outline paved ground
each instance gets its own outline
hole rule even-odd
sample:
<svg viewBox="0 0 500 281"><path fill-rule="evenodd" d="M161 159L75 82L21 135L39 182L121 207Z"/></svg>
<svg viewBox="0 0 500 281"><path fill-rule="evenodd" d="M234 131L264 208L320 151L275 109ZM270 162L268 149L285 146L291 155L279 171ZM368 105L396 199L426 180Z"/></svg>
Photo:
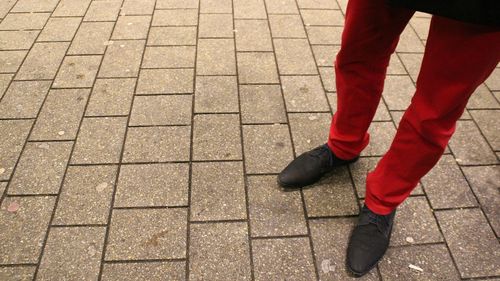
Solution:
<svg viewBox="0 0 500 281"><path fill-rule="evenodd" d="M275 175L296 155L324 142L336 100L332 62L339 46L346 1L316 0L4 0L0 1L0 179L0 280L9 280L271 280L350 280L344 269L345 244L364 195L364 177L388 147L404 110L410 101L423 51L430 17L418 13L403 34L396 54L392 58L382 104L370 129L373 140L357 164L339 171L310 190L284 193L276 186ZM364 280L500 280L500 163L500 67L473 96L444 157L400 209L391 247L383 261Z"/></svg>

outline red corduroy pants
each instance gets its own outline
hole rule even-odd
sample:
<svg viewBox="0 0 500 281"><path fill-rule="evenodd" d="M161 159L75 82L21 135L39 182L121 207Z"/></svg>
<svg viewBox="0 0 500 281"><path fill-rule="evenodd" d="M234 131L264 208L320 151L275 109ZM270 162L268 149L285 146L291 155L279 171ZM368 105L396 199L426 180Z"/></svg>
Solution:
<svg viewBox="0 0 500 281"><path fill-rule="evenodd" d="M388 214L407 198L419 181L438 161L455 129L456 122L463 112L469 97L474 91L492 72L500 59L500 29L461 22L433 15L422 64L416 85L416 92L400 123L395 137L388 151L367 178L366 205L374 212L380 214ZM350 0L347 7L345 25L342 37L341 48L336 58L335 66L337 93L337 110L332 120L328 145L339 158L350 159L360 154L369 142L368 128L373 118L380 100L387 68L390 58L396 47L401 33L414 13L410 10L388 6L385 0Z"/></svg>

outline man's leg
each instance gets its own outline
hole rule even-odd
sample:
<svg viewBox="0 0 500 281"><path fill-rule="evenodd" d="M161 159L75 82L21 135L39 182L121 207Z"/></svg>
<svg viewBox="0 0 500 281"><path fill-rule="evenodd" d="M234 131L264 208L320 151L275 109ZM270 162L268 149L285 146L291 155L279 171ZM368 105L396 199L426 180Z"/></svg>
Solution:
<svg viewBox="0 0 500 281"><path fill-rule="evenodd" d="M345 25L342 37L342 45L335 64L338 102L338 106L335 116L332 121L331 132L328 144L319 147L298 157L283 170L277 178L280 185L287 188L295 188L305 186L316 182L323 175L335 167L347 164L356 160L360 152L368 144L368 137L367 130L372 120L380 100L387 67L391 56L397 44L399 36L414 12L407 9L389 7L386 0L349 0L347 9Z"/></svg>
<svg viewBox="0 0 500 281"><path fill-rule="evenodd" d="M379 163L374 171L368 175L366 200L358 223L351 236L347 253L347 266L357 275L362 275L368 272L382 257L388 246L396 207L405 200L421 178L437 163L455 129L456 122L462 114L471 94L491 73L500 59L500 29L478 26L434 16L432 20L422 65L417 84L416 92L409 107L402 118L395 138L389 150Z"/></svg>

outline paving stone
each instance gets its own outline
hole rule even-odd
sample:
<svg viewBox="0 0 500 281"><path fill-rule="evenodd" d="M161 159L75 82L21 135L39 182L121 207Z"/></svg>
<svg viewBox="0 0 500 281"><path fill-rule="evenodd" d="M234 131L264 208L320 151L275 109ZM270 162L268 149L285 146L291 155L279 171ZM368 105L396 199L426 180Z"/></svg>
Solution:
<svg viewBox="0 0 500 281"><path fill-rule="evenodd" d="M225 38L230 38L234 37L233 24L233 19L231 14L200 14L199 25L199 38L208 38L212 37Z"/></svg>
<svg viewBox="0 0 500 281"><path fill-rule="evenodd" d="M462 169L469 183L480 203L483 211L489 220L490 223L497 236L500 236L500 220L497 219L500 217L500 208L498 208L500 201L500 197L498 196L500 177L500 168L497 166L479 166L477 167L463 167Z"/></svg>
<svg viewBox="0 0 500 281"><path fill-rule="evenodd" d="M123 16L123 15L118 18L113 32L112 39L146 39L148 34L148 30L150 25L151 20L151 16L127 16L129 15Z"/></svg>
<svg viewBox="0 0 500 281"><path fill-rule="evenodd" d="M500 81L499 77L500 71L500 67L497 66L486 80L485 83L487 85L490 90L495 90L493 91L500 90Z"/></svg>
<svg viewBox="0 0 500 281"><path fill-rule="evenodd" d="M25 57L27 53L27 51L0 51L0 73L15 73L18 69Z"/></svg>
<svg viewBox="0 0 500 281"><path fill-rule="evenodd" d="M365 198L366 188L366 178L369 172L374 170L381 157L361 157L359 160L349 166L356 190L359 198ZM420 182L412 191L411 195L424 195Z"/></svg>
<svg viewBox="0 0 500 281"><path fill-rule="evenodd" d="M400 59L397 54L392 54L390 60L389 65L387 69L387 74L390 75L406 75L408 74ZM417 79L413 80L416 81L416 80Z"/></svg>
<svg viewBox="0 0 500 281"><path fill-rule="evenodd" d="M268 14L284 14L282 13L291 14L298 14L299 12L295 1L293 0L265 0L265 2L267 9Z"/></svg>
<svg viewBox="0 0 500 281"><path fill-rule="evenodd" d="M192 224L190 228L190 259L189 261L190 279L195 280L251 280L251 266L247 224L239 221L238 223L221 223L199 224Z"/></svg>
<svg viewBox="0 0 500 281"><path fill-rule="evenodd" d="M27 80L50 79L54 79L58 68L62 61L69 44L65 42L52 42L48 43L35 43L26 58L15 78L17 80Z"/></svg>
<svg viewBox="0 0 500 281"><path fill-rule="evenodd" d="M15 267L6 267L0 268L0 279L3 280L9 280L28 281L33 280L34 274L35 274L36 266L17 266Z"/></svg>
<svg viewBox="0 0 500 281"><path fill-rule="evenodd" d="M58 73L53 84L53 88L69 88L88 87L92 87L100 64L102 56L67 56L64 60Z"/></svg>
<svg viewBox="0 0 500 281"><path fill-rule="evenodd" d="M198 11L193 9L187 10L155 10L152 22L152 26L196 26L198 23Z"/></svg>
<svg viewBox="0 0 500 281"><path fill-rule="evenodd" d="M200 3L200 12L203 13L232 13L232 1L230 0L201 0Z"/></svg>
<svg viewBox="0 0 500 281"><path fill-rule="evenodd" d="M0 30L28 30L43 29L44 26L50 15L50 13L9 13L2 21L0 24Z"/></svg>
<svg viewBox="0 0 500 281"><path fill-rule="evenodd" d="M295 154L299 155L316 147L327 142L332 117L330 113L294 113L289 115L289 122L295 150Z"/></svg>
<svg viewBox="0 0 500 281"><path fill-rule="evenodd" d="M471 110L470 113L477 124L481 132L484 136L490 145L495 151L500 150L500 140L499 136L500 128L500 124L495 121L500 120L500 110Z"/></svg>
<svg viewBox="0 0 500 281"><path fill-rule="evenodd" d="M370 138L370 142L363 152L361 152L361 156L380 156L385 154L388 150L396 133L396 130L392 122L376 122L372 123L369 129Z"/></svg>
<svg viewBox="0 0 500 281"><path fill-rule="evenodd" d="M156 7L156 9L194 9L198 8L198 0L157 0Z"/></svg>
<svg viewBox="0 0 500 281"><path fill-rule="evenodd" d="M75 139L89 94L90 90L88 89L58 89L50 91L40 112L34 128L30 136L30 140L73 140Z"/></svg>
<svg viewBox="0 0 500 281"><path fill-rule="evenodd" d="M477 206L477 202L474 195L471 191L467 182L456 162L452 155L444 155L434 168L421 180L425 188L427 196L431 204L434 209L468 207L473 206Z"/></svg>
<svg viewBox="0 0 500 281"><path fill-rule="evenodd" d="M488 224L480 209L460 209L458 210L451 210L436 212L436 216L441 227L442 231L452 255L459 270L462 278L489 276L500 275L500 244Z"/></svg>
<svg viewBox="0 0 500 281"><path fill-rule="evenodd" d="M6 189L8 182L0 182L0 197L2 197L4 193L4 192Z"/></svg>
<svg viewBox="0 0 500 281"><path fill-rule="evenodd" d="M318 67L320 75L323 85L324 89L329 92L336 92L335 72L333 67Z"/></svg>
<svg viewBox="0 0 500 281"><path fill-rule="evenodd" d="M238 160L242 159L241 146L241 140L238 115L234 114L221 114L217 115L196 115L194 118L193 141L193 156L194 160Z"/></svg>
<svg viewBox="0 0 500 281"><path fill-rule="evenodd" d="M443 240L433 214L433 211L427 202L426 198L422 196L417 197L408 197L398 208L392 236L391 239L391 245L409 245L415 243L417 244L442 242ZM408 240L413 241L411 244Z"/></svg>
<svg viewBox="0 0 500 281"><path fill-rule="evenodd" d="M340 9L335 1L314 0L298 0L298 5L300 9L308 9L306 8L313 9Z"/></svg>
<svg viewBox="0 0 500 281"><path fill-rule="evenodd" d="M144 262L134 263L127 262L125 263L108 263L104 265L102 276L102 280L129 281L140 280L161 281L166 279L169 280L184 280L185 276L185 262L154 262L142 263Z"/></svg>
<svg viewBox="0 0 500 281"><path fill-rule="evenodd" d="M264 84L271 83L279 83L279 79L276 65L274 55L273 53L268 53L257 52L253 53L238 53L237 56L238 66L239 82L242 84L249 84L260 83Z"/></svg>
<svg viewBox="0 0 500 281"><path fill-rule="evenodd" d="M147 45L149 46L160 45L196 45L197 29L196 27L151 27L149 33Z"/></svg>
<svg viewBox="0 0 500 281"><path fill-rule="evenodd" d="M500 108L500 104L494 96L485 85L486 84L481 84L474 92L470 97L466 107L469 109L496 109Z"/></svg>
<svg viewBox="0 0 500 281"><path fill-rule="evenodd" d="M55 197L5 197L0 208L0 237L2 237L2 243L0 243L0 264L4 264L37 263L39 258L55 202ZM11 204L20 206L16 212L10 212L7 210Z"/></svg>
<svg viewBox="0 0 500 281"><path fill-rule="evenodd" d="M236 47L237 51L273 51L271 36L268 24L266 20L235 20L235 29Z"/></svg>
<svg viewBox="0 0 500 281"><path fill-rule="evenodd" d="M398 54L413 81L416 82L419 74L422 61L423 57L423 53L402 53Z"/></svg>
<svg viewBox="0 0 500 281"><path fill-rule="evenodd" d="M315 10L311 10L301 10L301 14L303 19L306 26L342 26L344 23L344 16L340 10L321 10L319 9Z"/></svg>
<svg viewBox="0 0 500 281"><path fill-rule="evenodd" d="M245 190L243 174L243 166L241 162L213 162L209 163L193 163L192 169L191 198L191 221L229 220L246 219L246 211Z"/></svg>
<svg viewBox="0 0 500 281"><path fill-rule="evenodd" d="M345 280L354 280L373 281L380 280L377 274L377 270L372 270L366 275L360 278L353 277L347 270L345 264L347 247L351 230L354 228L356 221L354 218L337 218L335 219L325 219L311 220L310 223L311 234L316 262L317 270L319 274L320 280L330 281Z"/></svg>
<svg viewBox="0 0 500 281"><path fill-rule="evenodd" d="M84 16L90 4L91 0L61 0L52 15L53 17L74 16Z"/></svg>
<svg viewBox="0 0 500 281"><path fill-rule="evenodd" d="M68 51L68 54L72 55L77 54L104 54L110 36L114 25L114 23L110 22L83 22L80 27L74 38ZM120 44L117 41L116 44Z"/></svg>
<svg viewBox="0 0 500 281"><path fill-rule="evenodd" d="M16 4L17 0L6 0L1 2L0 3L0 18L4 18L6 14L10 11L15 4Z"/></svg>
<svg viewBox="0 0 500 281"><path fill-rule="evenodd" d="M13 81L6 92L4 97L0 102L0 118L36 118L45 97L49 89L51 82L49 81Z"/></svg>
<svg viewBox="0 0 500 281"><path fill-rule="evenodd" d="M127 121L126 117L106 117L102 118L84 118L82 122L80 130L71 161L72 164L92 164L115 163L119 162L126 130Z"/></svg>
<svg viewBox="0 0 500 281"><path fill-rule="evenodd" d="M192 97L189 95L156 95L154 96L138 96L135 98L129 125L133 126L138 125L191 125Z"/></svg>
<svg viewBox="0 0 500 281"><path fill-rule="evenodd" d="M310 44L338 44L341 42L341 38L343 27L331 26L306 26L307 33L309 37Z"/></svg>
<svg viewBox="0 0 500 281"><path fill-rule="evenodd" d="M140 74L137 87L136 94L168 94L191 93L193 92L194 69L143 69Z"/></svg>
<svg viewBox="0 0 500 281"><path fill-rule="evenodd" d="M411 79L407 76L387 76L385 82L385 88L383 94L384 99L387 103L389 110L405 110L410 105L411 99L415 91L415 87Z"/></svg>
<svg viewBox="0 0 500 281"><path fill-rule="evenodd" d="M386 280L460 280L459 275L454 265L450 255L445 245L441 244L435 245L422 245L407 247L389 248L382 261L379 266L382 277ZM422 272L410 269L409 266L411 264L423 269Z"/></svg>
<svg viewBox="0 0 500 281"><path fill-rule="evenodd" d="M3 97L14 75L15 74L0 74L0 99Z"/></svg>
<svg viewBox="0 0 500 281"><path fill-rule="evenodd" d="M208 113L215 112L219 113L226 112L238 112L239 108L238 103L238 88L236 76L198 76L196 79L195 102L194 110L198 113Z"/></svg>
<svg viewBox="0 0 500 281"><path fill-rule="evenodd" d="M145 41L143 40L135 40L131 41L120 41L115 44L108 45L98 76L101 77L137 77L144 49Z"/></svg>
<svg viewBox="0 0 500 281"><path fill-rule="evenodd" d="M279 37L286 38L307 38L304 28L302 20L300 15L269 15L269 21L272 33L273 38Z"/></svg>
<svg viewBox="0 0 500 281"><path fill-rule="evenodd" d="M106 230L104 227L80 227L76 228L67 227L63 228L52 228L50 231L37 275L37 280L52 280L57 279L86 280L97 279L99 274L101 258L103 249Z"/></svg>
<svg viewBox="0 0 500 281"><path fill-rule="evenodd" d="M340 46L336 45L313 45L315 46L311 46L316 60L316 64L319 66L324 66L333 67L336 55L340 49Z"/></svg>
<svg viewBox="0 0 500 281"><path fill-rule="evenodd" d="M114 210L111 221L109 237L105 259L107 260L135 260L158 259L179 259L186 258L187 209L183 208L171 208L169 209L142 209Z"/></svg>
<svg viewBox="0 0 500 281"><path fill-rule="evenodd" d="M330 111L326 97L322 87L321 82L318 76L282 76L281 78L284 97L288 112L318 111Z"/></svg>
<svg viewBox="0 0 500 281"><path fill-rule="evenodd" d="M316 278L312 254L308 238L301 238L265 239L253 240L252 247L254 263L254 272L256 280L269 280L273 279L286 280L315 280Z"/></svg>
<svg viewBox="0 0 500 281"><path fill-rule="evenodd" d="M133 127L128 129L128 133L125 144L125 148L123 158L123 162L153 162L176 161L188 161L190 154L189 145L190 133L191 129L187 126L178 126L174 127Z"/></svg>
<svg viewBox="0 0 500 281"><path fill-rule="evenodd" d="M20 159L8 190L9 194L55 194L59 193L60 188L62 181L70 155L72 147L72 142L58 142L54 143L28 143Z"/></svg>
<svg viewBox="0 0 500 281"><path fill-rule="evenodd" d="M337 216L354 215L358 214L358 206L356 202L355 191L350 179L348 170L345 168L341 168L335 170L313 186L314 188L307 189L303 191L308 217Z"/></svg>
<svg viewBox="0 0 500 281"><path fill-rule="evenodd" d="M233 39L200 39L198 42L198 52L196 69L197 75L236 75L236 70L235 53Z"/></svg>
<svg viewBox="0 0 500 281"><path fill-rule="evenodd" d="M427 18L414 17L410 20L410 24L413 28L417 34L418 37L423 40L426 40L428 36L431 19Z"/></svg>
<svg viewBox="0 0 500 281"><path fill-rule="evenodd" d="M305 219L301 196L299 192L285 192L278 186L275 176L253 176L248 178L248 191L249 213L252 237L275 236L300 235L306 235L308 230Z"/></svg>
<svg viewBox="0 0 500 281"><path fill-rule="evenodd" d="M420 39L411 27L409 24L403 31L400 35L400 39L396 49L397 52L422 53L424 52L424 46Z"/></svg>
<svg viewBox="0 0 500 281"><path fill-rule="evenodd" d="M246 172L251 174L260 173L278 173L293 159L293 155L289 132L287 126L288 125L247 125L243 127L244 150L246 161ZM262 155L268 155L263 158Z"/></svg>
<svg viewBox="0 0 500 281"><path fill-rule="evenodd" d="M295 74L317 74L317 71L311 50L307 40L303 39L274 39L274 43L279 71L280 75Z"/></svg>
<svg viewBox="0 0 500 281"><path fill-rule="evenodd" d="M74 225L97 224L107 224L109 212L111 205L117 170L117 166L108 166L70 166L68 170L62 187L58 204L52 224L57 225Z"/></svg>
<svg viewBox="0 0 500 281"><path fill-rule="evenodd" d="M81 22L81 18L71 17L73 18L50 18L40 35L37 39L37 41L71 41L73 38Z"/></svg>
<svg viewBox="0 0 500 281"><path fill-rule="evenodd" d="M12 12L18 13L27 12L52 12L58 4L59 0L40 0L36 1L32 0L19 0L16 4L11 11Z"/></svg>
<svg viewBox="0 0 500 281"><path fill-rule="evenodd" d="M145 0L141 1L133 0L126 0L125 2L124 0L121 10L120 15L152 15L155 7L155 0Z"/></svg>
<svg viewBox="0 0 500 281"><path fill-rule="evenodd" d="M40 31L26 31L0 31L0 50L5 50L26 49L30 49L34 42Z"/></svg>
<svg viewBox="0 0 500 281"><path fill-rule="evenodd" d="M192 46L173 46L169 47L146 47L146 48L142 64L142 68L183 68L190 67L194 68L195 64L195 57L196 47Z"/></svg>
<svg viewBox="0 0 500 281"><path fill-rule="evenodd" d="M461 165L493 164L498 163L498 160L476 126L473 121L458 121L455 133L451 139L449 145L455 156L457 162ZM471 140L475 140L472 143Z"/></svg>
<svg viewBox="0 0 500 281"><path fill-rule="evenodd" d="M266 19L267 17L264 0L233 0L233 6L234 18L239 19Z"/></svg>
<svg viewBox="0 0 500 281"><path fill-rule="evenodd" d="M0 155L0 169L4 169L2 173L0 173L0 180L9 180L10 177L20 155L33 123L33 120L0 120L0 132L4 132L0 136L0 151L3 151Z"/></svg>
<svg viewBox="0 0 500 281"><path fill-rule="evenodd" d="M115 207L139 207L162 206L184 206L188 204L188 188L189 168L189 164L145 164L141 165L123 165L121 169L114 204Z"/></svg>
<svg viewBox="0 0 500 281"><path fill-rule="evenodd" d="M286 123L286 114L280 85L240 85L240 93L241 113L242 123L246 124L265 123Z"/></svg>
<svg viewBox="0 0 500 281"><path fill-rule="evenodd" d="M97 79L94 85L93 89L85 114L87 116L128 115L133 98L136 79L132 78L125 78L121 79Z"/></svg>
<svg viewBox="0 0 500 281"><path fill-rule="evenodd" d="M114 0L110 1L92 1L84 17L84 21L116 21L121 7L122 1L117 1Z"/></svg>

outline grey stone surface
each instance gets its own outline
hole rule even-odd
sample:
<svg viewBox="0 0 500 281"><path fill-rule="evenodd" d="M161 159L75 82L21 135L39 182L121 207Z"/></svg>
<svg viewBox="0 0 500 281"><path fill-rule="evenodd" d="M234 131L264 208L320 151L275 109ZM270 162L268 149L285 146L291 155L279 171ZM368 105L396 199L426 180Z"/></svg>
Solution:
<svg viewBox="0 0 500 281"><path fill-rule="evenodd" d="M469 112L474 120L477 124L480 130L493 150L497 151L500 150L500 139L498 136L498 132L500 132L500 127L499 123L494 120L500 120L500 110L470 110Z"/></svg>
<svg viewBox="0 0 500 281"><path fill-rule="evenodd" d="M302 235L307 235L307 228L301 196L300 192L285 192L278 186L275 176L252 176L247 178L248 184L249 213L252 237L279 236Z"/></svg>
<svg viewBox="0 0 500 281"><path fill-rule="evenodd" d="M242 160L241 138L239 126L239 119L237 114L222 114L220 115L197 115L194 117L193 140L193 160Z"/></svg>
<svg viewBox="0 0 500 281"><path fill-rule="evenodd" d="M369 130L370 138L370 142L366 148L362 151L361 156L381 156L385 154L389 148L396 133L396 130L392 122L375 122L371 124Z"/></svg>
<svg viewBox="0 0 500 281"><path fill-rule="evenodd" d="M161 45L196 45L197 29L195 26L191 27L180 27L170 26L168 27L151 27L150 30L147 43L148 46Z"/></svg>
<svg viewBox="0 0 500 281"><path fill-rule="evenodd" d="M385 83L383 95L384 99L386 102L389 110L406 110L410 103L412 97L415 91L415 87L411 79L407 76L387 76Z"/></svg>
<svg viewBox="0 0 500 281"><path fill-rule="evenodd" d="M303 23L300 15L269 15L269 21L271 29L272 37L275 38L307 38Z"/></svg>
<svg viewBox="0 0 500 281"><path fill-rule="evenodd" d="M308 238L283 238L281 239L264 239L254 240L252 244L254 272L256 280L268 280L272 279L287 280L313 280L316 278L312 255Z"/></svg>
<svg viewBox="0 0 500 281"><path fill-rule="evenodd" d="M44 197L9 197L3 200L0 209L0 237L2 237L2 242L0 245L0 264L31 263L37 263L40 255L52 212L55 202L55 197L46 196ZM18 206L17 210L12 212L7 209L14 210L16 205Z"/></svg>
<svg viewBox="0 0 500 281"><path fill-rule="evenodd" d="M231 14L201 14L199 20L199 32L198 34L199 38L230 38L234 37L233 24L233 19Z"/></svg>
<svg viewBox="0 0 500 281"><path fill-rule="evenodd" d="M112 33L111 39L115 40L116 39L146 39L150 25L151 20L151 16L139 16L122 15L118 19L114 28L113 35Z"/></svg>
<svg viewBox="0 0 500 281"><path fill-rule="evenodd" d="M356 202L355 192L347 168L342 167L335 170L310 188L303 190L306 208L308 217L339 216L354 215L358 214L358 206Z"/></svg>
<svg viewBox="0 0 500 281"><path fill-rule="evenodd" d="M73 144L72 142L56 142L54 143L28 143L20 158L8 190L9 194L55 194L59 193L60 188L69 158Z"/></svg>
<svg viewBox="0 0 500 281"><path fill-rule="evenodd" d="M108 221L108 216L114 189L117 170L117 166L69 166L61 191L58 204L52 224L55 225L74 225L97 224L106 224Z"/></svg>
<svg viewBox="0 0 500 281"><path fill-rule="evenodd" d="M157 0L156 8L159 9L194 9L198 8L198 0Z"/></svg>
<svg viewBox="0 0 500 281"><path fill-rule="evenodd" d="M455 133L451 139L449 144L450 150L454 153L456 160L459 165L484 164L494 164L499 162L497 158L473 121L458 121Z"/></svg>
<svg viewBox="0 0 500 281"><path fill-rule="evenodd" d="M20 31L0 31L0 50L28 49L32 46L34 42L40 31L34 31L36 30L28 31L24 31L18 30Z"/></svg>
<svg viewBox="0 0 500 281"><path fill-rule="evenodd" d="M203 13L232 13L232 1L230 0L201 0L200 3L200 12Z"/></svg>
<svg viewBox="0 0 500 281"><path fill-rule="evenodd" d="M279 80L274 54L270 52L269 53L257 52L254 53L247 52L243 53L238 53L237 58L238 68L239 82L242 84L264 84L279 83Z"/></svg>
<svg viewBox="0 0 500 281"><path fill-rule="evenodd" d="M251 124L260 123L281 123L286 122L286 114L280 86L278 85L240 85L240 92L241 114L243 124L253 123Z"/></svg>
<svg viewBox="0 0 500 281"><path fill-rule="evenodd" d="M235 33L236 47L237 51L272 51L273 49L270 30L268 24L266 20L235 20Z"/></svg>
<svg viewBox="0 0 500 281"><path fill-rule="evenodd" d="M0 134L0 151L3 151L0 155L0 176L0 180L8 180L10 177L21 153L27 137L34 122L30 120L0 120L0 131L5 133Z"/></svg>
<svg viewBox="0 0 500 281"><path fill-rule="evenodd" d="M99 276L101 258L104 244L105 232L105 227L88 227L68 228L62 227L60 228L52 228L49 233L46 246L40 264L37 276L37 280L47 280L62 279L66 278L76 280L76 279L85 280L95 279Z"/></svg>
<svg viewBox="0 0 500 281"><path fill-rule="evenodd" d="M288 112L301 112L328 111L330 110L324 90L323 90L319 76L282 76L281 80L284 98Z"/></svg>
<svg viewBox="0 0 500 281"><path fill-rule="evenodd" d="M297 0L298 7L301 9L340 9L335 1L309 0Z"/></svg>
<svg viewBox="0 0 500 281"><path fill-rule="evenodd" d="M18 266L14 267L6 267L0 268L0 279L5 280L9 280L28 281L33 280L36 268L35 266Z"/></svg>
<svg viewBox="0 0 500 281"><path fill-rule="evenodd" d="M140 125L191 125L192 98L193 99L191 95L156 95L154 96L139 96L135 97L130 119L129 125L133 126Z"/></svg>
<svg viewBox="0 0 500 281"><path fill-rule="evenodd" d="M57 0L44 0L40 1L24 0L19 0L16 4L12 9L11 12L21 13L24 12L52 12L55 8L57 5L59 1Z"/></svg>
<svg viewBox="0 0 500 281"><path fill-rule="evenodd" d="M105 117L103 118L84 118L81 125L79 134L76 142L71 161L72 164L92 164L115 163L119 162L125 135L127 121L126 117Z"/></svg>
<svg viewBox="0 0 500 281"><path fill-rule="evenodd" d="M315 64L311 49L306 39L274 39L274 44L280 75L299 74L318 74Z"/></svg>
<svg viewBox="0 0 500 281"><path fill-rule="evenodd" d="M248 232L246 223L236 222L238 223L218 223L196 224L191 225L190 230L190 234L191 238L190 243L189 261L190 279L195 280L251 280L251 267L250 254L248 238Z"/></svg>
<svg viewBox="0 0 500 281"><path fill-rule="evenodd" d="M101 61L102 56L73 56L65 58L57 75L52 86L54 88L71 88L92 87Z"/></svg>
<svg viewBox="0 0 500 281"><path fill-rule="evenodd" d="M480 209L458 209L456 210L451 210L436 212L436 216L448 246L460 272L462 278L478 277L499 275L500 269L500 245L492 230L488 226L486 219Z"/></svg>
<svg viewBox="0 0 500 281"><path fill-rule="evenodd" d="M40 112L30 137L31 140L74 140L78 131L80 123L90 91L89 89L56 89L50 91Z"/></svg>
<svg viewBox="0 0 500 281"><path fill-rule="evenodd" d="M187 164L170 164L153 164L131 165L122 165L116 191L114 205L116 207L139 207L162 206L186 206L188 202L188 188L189 168Z"/></svg>
<svg viewBox="0 0 500 281"><path fill-rule="evenodd" d="M106 0L104 1L92 1L86 13L85 14L84 21L116 21L121 7L122 1L116 0Z"/></svg>
<svg viewBox="0 0 500 281"><path fill-rule="evenodd" d="M107 44L112 44L108 41L112 31L113 26L113 22L83 22L77 32L69 48L68 53L72 55L77 54L104 54ZM111 43L115 45L115 42ZM116 42L117 45L120 42Z"/></svg>
<svg viewBox="0 0 500 281"><path fill-rule="evenodd" d="M193 69L143 69L140 74L136 92L138 94L168 94L189 93L193 93L193 81L194 73Z"/></svg>
<svg viewBox="0 0 500 281"><path fill-rule="evenodd" d="M104 265L102 276L102 280L113 281L129 281L140 280L161 281L166 279L171 280L184 280L185 276L185 263L181 261L175 262L151 262L145 263L141 262L133 263L128 262L124 263L109 263Z"/></svg>
<svg viewBox="0 0 500 281"><path fill-rule="evenodd" d="M313 45L312 48L316 62L317 66L324 66L333 67L336 55L340 49L340 46L334 45Z"/></svg>
<svg viewBox="0 0 500 281"><path fill-rule="evenodd" d="M265 19L267 18L264 0L233 0L233 5L234 17L237 19Z"/></svg>
<svg viewBox="0 0 500 281"><path fill-rule="evenodd" d="M181 10L155 10L152 22L152 26L194 26L198 24L198 11L194 9L185 9Z"/></svg>
<svg viewBox="0 0 500 281"><path fill-rule="evenodd" d="M236 73L235 52L233 39L200 39L198 42L198 52L196 68L196 75L235 75Z"/></svg>
<svg viewBox="0 0 500 281"><path fill-rule="evenodd" d="M189 67L193 68L195 65L195 54L196 48L193 46L172 46L170 47L147 47L145 51L144 58L142 64L142 68L185 68Z"/></svg>
<svg viewBox="0 0 500 281"><path fill-rule="evenodd" d="M334 68L332 67L318 67L320 75L323 85L324 89L329 92L336 92L335 75Z"/></svg>
<svg viewBox="0 0 500 281"><path fill-rule="evenodd" d="M267 8L267 12L270 14L280 14L284 13L291 14L298 14L299 12L295 0L265 0L265 3Z"/></svg>
<svg viewBox="0 0 500 281"><path fill-rule="evenodd" d="M340 42L341 37L343 28L336 26L307 26L306 28L310 43L314 45L319 44L335 44Z"/></svg>
<svg viewBox="0 0 500 281"><path fill-rule="evenodd" d="M134 260L157 259L178 259L186 257L187 210L184 208L173 208L171 209L142 209L114 210L111 221L109 237L105 259L108 260Z"/></svg>
<svg viewBox="0 0 500 281"><path fill-rule="evenodd" d="M136 82L136 79L132 78L125 78L121 79L96 79L85 113L85 116L105 116L128 115L130 110Z"/></svg>
<svg viewBox="0 0 500 281"><path fill-rule="evenodd" d="M50 18L47 23L40 35L37 39L37 41L71 41L77 30L81 22L81 18L76 18L72 17L70 18Z"/></svg>
<svg viewBox="0 0 500 281"><path fill-rule="evenodd" d="M302 17L306 26L312 25L319 26L342 26L344 23L344 17L340 10L332 10L310 9L303 9L299 12L301 12Z"/></svg>
<svg viewBox="0 0 500 281"><path fill-rule="evenodd" d="M128 129L128 133L126 139L123 158L123 162L154 162L177 161L188 161L190 153L189 146L190 128L186 126L178 126L174 127L133 127Z"/></svg>
<svg viewBox="0 0 500 281"><path fill-rule="evenodd" d="M121 8L120 15L152 15L155 7L155 0L145 0L141 1L131 0L125 0Z"/></svg>
<svg viewBox="0 0 500 281"><path fill-rule="evenodd" d="M238 219L246 219L247 215L246 210L245 185L243 174L243 166L241 162L207 162L203 163L193 163L192 167L191 190L191 221L237 220Z"/></svg>
<svg viewBox="0 0 500 281"><path fill-rule="evenodd" d="M71 0L61 0L52 15L55 17L68 16L84 16L86 11L90 4L91 0L83 0L79 1Z"/></svg>
<svg viewBox="0 0 500 281"><path fill-rule="evenodd" d="M36 118L38 113L47 94L50 86L50 81L13 81L0 102L0 118Z"/></svg>
<svg viewBox="0 0 500 281"><path fill-rule="evenodd" d="M474 92L470 97L466 107L469 109L496 109L500 108L500 104L498 100L496 99L495 98L491 91L484 85L486 84L481 84Z"/></svg>
<svg viewBox="0 0 500 281"><path fill-rule="evenodd" d="M98 75L98 77L137 77L141 60L143 54L145 42L144 40L123 40L109 45L104 56Z"/></svg>
<svg viewBox="0 0 500 281"><path fill-rule="evenodd" d="M35 43L28 54L15 77L16 80L26 80L49 79L53 79L55 76L58 68L62 61L69 44L66 42L48 42L46 43Z"/></svg>
<svg viewBox="0 0 500 281"><path fill-rule="evenodd" d="M43 29L44 26L50 15L50 13L9 13L2 21L0 24L0 30L15 30L36 29Z"/></svg>
<svg viewBox="0 0 500 281"><path fill-rule="evenodd" d="M251 174L268 173L278 173L293 159L293 155L289 132L286 125L243 125L243 135L244 149L246 164L246 172ZM267 155L267 157L262 158L262 155Z"/></svg>
<svg viewBox="0 0 500 281"><path fill-rule="evenodd" d="M215 112L219 113L230 112L238 112L239 105L238 104L238 93L237 76L198 76L196 79L194 112L199 113L210 113Z"/></svg>
<svg viewBox="0 0 500 281"><path fill-rule="evenodd" d="M26 57L27 51L19 50L14 50L12 51L0 51L0 73L11 73L16 72L24 59Z"/></svg>
<svg viewBox="0 0 500 281"><path fill-rule="evenodd" d="M330 113L294 113L289 115L289 120L294 147L296 155L299 155L314 148L327 142L328 140L328 135L330 127L331 119L332 118Z"/></svg>

